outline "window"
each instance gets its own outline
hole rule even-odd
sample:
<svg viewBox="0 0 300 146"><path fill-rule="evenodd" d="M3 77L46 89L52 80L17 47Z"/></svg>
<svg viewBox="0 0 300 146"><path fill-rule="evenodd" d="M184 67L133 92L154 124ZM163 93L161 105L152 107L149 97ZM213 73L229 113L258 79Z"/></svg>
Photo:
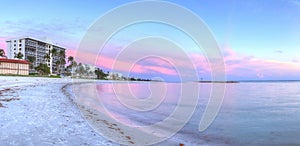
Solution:
<svg viewBox="0 0 300 146"><path fill-rule="evenodd" d="M13 45L16 46L16 44Z"/></svg>
<svg viewBox="0 0 300 146"><path fill-rule="evenodd" d="M19 46L22 46L22 44L19 44Z"/></svg>

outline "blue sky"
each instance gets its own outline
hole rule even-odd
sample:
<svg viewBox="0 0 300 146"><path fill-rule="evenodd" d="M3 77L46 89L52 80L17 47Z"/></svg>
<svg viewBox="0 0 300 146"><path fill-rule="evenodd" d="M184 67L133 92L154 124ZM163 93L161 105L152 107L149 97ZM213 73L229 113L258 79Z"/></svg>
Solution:
<svg viewBox="0 0 300 146"><path fill-rule="evenodd" d="M229 79L300 79L300 2L296 0L250 0L246 1L234 0L223 1L217 0L208 1L204 0L195 1L191 0L176 0L170 1L189 9L200 17L207 25L215 37L219 45L223 52L227 69L226 73ZM74 53L86 31L94 22L108 11L118 6L132 1L109 1L105 2L96 0L89 0L85 1L77 0L73 1L51 0L40 1L36 0L18 1L2 0L0 7L0 24L1 28L0 37L0 48L6 48L5 43L6 39L24 36L44 37L46 36L50 38L55 42L69 48L68 54ZM188 39L177 30L156 24L145 24L125 29L111 42L111 46L119 47L125 42L133 38L154 34L163 36L171 39L186 47L194 56L201 53ZM165 78L175 78L158 71L152 71L153 76L162 76ZM107 48L105 56L109 58L110 54L114 54L116 50ZM200 75L209 78L210 73L207 71ZM108 66L101 66L109 70ZM198 71L203 70L198 66Z"/></svg>

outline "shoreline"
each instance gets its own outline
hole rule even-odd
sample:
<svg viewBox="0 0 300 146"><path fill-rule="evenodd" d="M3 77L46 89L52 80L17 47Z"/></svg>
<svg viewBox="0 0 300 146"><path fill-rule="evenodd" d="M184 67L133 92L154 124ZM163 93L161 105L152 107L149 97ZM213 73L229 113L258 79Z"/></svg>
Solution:
<svg viewBox="0 0 300 146"><path fill-rule="evenodd" d="M82 95L79 90L70 92L71 88L74 90L74 88L82 89L82 85L83 87L84 88L92 83L90 82L86 82L84 83L80 83L70 84L66 85L62 88L63 92L67 94L66 96L76 105L81 112L81 116L85 118L87 122L95 131L100 132L99 134L109 140L114 140L117 139L118 144L116 145L132 145L139 144L143 143L143 145L147 145L147 141L146 143L144 136L143 138L139 137L138 133L138 132L135 131L140 129L132 129L128 130L126 126L111 118L108 114L102 111L105 109L95 109L92 107L85 105L84 102L78 101L76 101L81 99L74 99L74 95L72 95L72 93L77 92L76 96L77 95ZM174 141L166 141L162 143L175 145L179 145L180 144ZM84 91L88 93L93 93L93 88L88 87L87 89L86 89L80 91ZM94 94L83 94L85 98L93 99L91 98L94 98L89 96ZM149 135L153 133L150 133L142 132ZM91 102L91 104L96 104L96 102ZM115 138L111 139L111 137ZM134 138L138 137L137 139ZM97 82L100 83L102 82Z"/></svg>
<svg viewBox="0 0 300 146"><path fill-rule="evenodd" d="M146 137L151 137L156 139L161 142L154 143L154 145L179 145L181 144L194 145L196 143L191 143L183 139L176 133L170 137L166 137L166 139L162 140L159 131L169 130L165 127L156 127L157 129L144 129L138 126L134 128L125 124L121 123L117 120L112 117L112 115L106 115L111 113L106 111L105 107L97 106L102 103L98 101L97 97L95 97L95 89L94 84L88 83L77 83L71 84L65 86L63 90L69 90L73 84L73 90L71 94L76 94L76 96L83 96L84 100L81 98L74 99L74 95L68 96L70 100L76 102L77 107L79 108L81 112L83 117L87 120L90 125L95 131L100 132L99 134L110 140L116 140L121 145L152 145L152 140L145 138ZM96 82L101 84L102 82ZM113 136L113 139L109 138ZM106 83L111 83L110 81Z"/></svg>
<svg viewBox="0 0 300 146"><path fill-rule="evenodd" d="M96 132L92 128L81 115L81 113L74 103L62 92L62 88L68 84L72 83L72 80L68 79L46 78L39 77L35 78L0 76L0 95L1 99L0 103L5 107L0 107L0 144L3 145L117 145L103 137ZM87 80L82 80L75 80L75 82L87 82Z"/></svg>
<svg viewBox="0 0 300 146"><path fill-rule="evenodd" d="M127 132L124 126L114 121L110 121L108 115L107 115L89 107L83 105L75 98L73 88L83 86L87 84L95 83L95 80L75 79L51 78L36 77L36 78L0 76L0 104L1 102L0 111L0 144L7 145L79 145L121 145L110 140L110 138L106 135L116 136L120 139L117 141L124 145L133 145L139 143L139 138L133 139L137 137L135 130ZM180 143L175 139L171 138L158 144L166 144L179 145ZM96 80L97 83L110 83L115 81L100 81ZM106 134L99 133L100 131L105 133Z"/></svg>
<svg viewBox="0 0 300 146"><path fill-rule="evenodd" d="M128 145L133 145L136 143L132 136L127 134L116 122L109 121L105 114L102 114L86 106L81 105L76 99L71 91L74 86L94 83L94 80L75 79L65 79L36 77L36 78L0 76L0 116L0 144L3 145L82 145L110 145L117 146L121 145L112 141L104 135L118 136L121 140L120 143ZM101 133L104 129L105 135L98 133L94 126L97 125L96 129L98 128L102 129ZM105 81L102 83L109 83L112 81Z"/></svg>

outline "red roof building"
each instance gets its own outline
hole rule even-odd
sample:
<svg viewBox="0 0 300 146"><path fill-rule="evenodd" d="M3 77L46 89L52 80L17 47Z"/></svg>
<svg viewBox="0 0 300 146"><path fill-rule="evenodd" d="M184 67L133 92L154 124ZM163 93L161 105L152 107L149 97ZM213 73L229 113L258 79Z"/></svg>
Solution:
<svg viewBox="0 0 300 146"><path fill-rule="evenodd" d="M12 59L0 58L0 74L4 74L21 75L29 75L29 65L31 63L25 60L18 60Z"/></svg>

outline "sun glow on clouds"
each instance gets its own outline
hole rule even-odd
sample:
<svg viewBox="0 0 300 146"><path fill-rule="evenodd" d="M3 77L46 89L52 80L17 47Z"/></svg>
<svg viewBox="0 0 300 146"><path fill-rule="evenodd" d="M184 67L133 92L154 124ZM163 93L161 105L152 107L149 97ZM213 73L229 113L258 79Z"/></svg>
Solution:
<svg viewBox="0 0 300 146"><path fill-rule="evenodd" d="M226 72L228 76L234 76L237 78L249 78L256 79L254 78L263 79L298 79L295 77L299 77L300 69L300 65L296 63L291 61L289 62L284 62L272 60L268 60L259 58L255 58L254 56L246 56L235 52L231 49L226 49L224 55L225 53L224 58L226 66ZM289 76L291 78L285 78Z"/></svg>
<svg viewBox="0 0 300 146"><path fill-rule="evenodd" d="M0 49L2 49L6 50L6 47L7 47L6 44L6 40L10 39L7 37L0 37ZM7 52L8 51L6 51L6 52Z"/></svg>
<svg viewBox="0 0 300 146"><path fill-rule="evenodd" d="M236 80L241 79L300 79L300 59L298 53L299 47L300 5L299 0L295 0L275 1L271 3L257 0L245 3L241 2L230 3L226 2L219 2L222 6L214 10L216 1L206 2L199 6L199 1L190 2L191 5L183 1L178 1L174 2L190 9L202 18L214 34L218 43L227 44L233 48L222 46L228 79ZM6 50L6 45L5 40L18 37L29 36L40 38L46 36L55 42L67 48L67 56L71 55L77 57L78 62L93 64L107 70L111 70L115 55L127 44L137 38L141 38L151 36L159 36L171 39L184 48L188 56L195 67L200 77L209 78L211 72L211 68L216 66L214 64L210 65L204 54L194 52L199 49L188 36L177 28L159 23L139 23L135 25L131 25L116 34L108 45L108 49L101 53L101 56L97 56L95 52L77 52L84 55L77 55L74 49L79 47L80 41L90 26L97 18L108 10L126 2L113 3L98 1L93 3L77 2L70 6L67 2L63 2L59 5L55 2L50 1L45 5L37 7L28 2L22 3L21 7L17 9L9 9L8 5L12 5L15 1L2 1L3 5L0 22L1 29L0 44L0 48ZM132 72L142 74L153 74L169 76L177 76L177 71L172 65L160 59L149 58L140 62L133 66ZM174 63L178 68L185 68L184 76L189 76L190 73L195 70L193 67L187 67L187 60L177 57ZM131 56L116 61L125 67L120 67L118 71L124 71ZM62 11L43 11L50 8L57 8ZM94 30L101 34L101 30L106 28L102 28L99 30ZM134 57L139 54L133 53ZM97 62L94 58L98 58Z"/></svg>
<svg viewBox="0 0 300 146"><path fill-rule="evenodd" d="M226 73L229 79L288 79L299 79L300 69L300 65L299 60L295 59L289 62L284 62L272 60L268 60L259 58L255 58L254 56L246 56L238 53L229 47L225 47L223 54L226 67ZM131 72L138 74L143 74L148 76L152 74L160 74L170 76L178 76L176 69L169 63L163 60L155 58L148 58L132 66ZM91 64L98 66L109 71L112 69L113 64L116 60L109 56L98 56L94 53L82 52L76 52L76 50L68 49L67 52L67 56L75 56L80 57L75 59L80 62ZM209 78L211 72L211 68L204 55L197 53L188 55L195 66L200 77L204 77ZM0 37L0 48L5 49L6 45L5 40L10 39L6 37ZM182 67L186 66L186 60L177 60L176 65ZM129 65L126 60L118 60L118 62L124 66L124 67ZM118 68L117 72L118 71L122 72L126 68ZM95 60L91 60L91 58L99 58L95 63ZM186 71L192 70L194 68L186 68ZM188 76L188 73L183 75ZM76 54L82 54L78 56Z"/></svg>
<svg viewBox="0 0 300 146"><path fill-rule="evenodd" d="M299 77L300 69L300 64L297 62L283 62L272 60L268 60L257 58L253 56L247 56L239 54L230 48L226 48L223 53L226 69L225 71L227 75L229 80L250 79L298 79L295 77ZM147 58L136 63L132 67L132 64L129 64L127 60L115 60L112 58L104 55L98 56L94 54L86 52L82 52L68 51L67 54L77 56L76 60L87 63L93 64L109 71L113 68L114 63L122 64L120 68L119 66L115 71L123 72L127 70L129 65L131 68L131 73L139 74L147 76L147 77L152 74L160 74L166 76L180 76L176 70L177 67L184 68L186 65L186 61L180 59L176 61L176 67L175 67L170 64L164 60L157 58ZM203 54L190 54L188 55L195 67L200 77L209 77L211 72L211 68L206 58ZM185 74L180 74L184 76L188 76L188 73L194 70L194 68L187 68L186 66L185 70L186 70ZM97 60L90 59L92 58L97 58ZM287 75L291 78L286 78ZM74 55L79 54L81 55Z"/></svg>

